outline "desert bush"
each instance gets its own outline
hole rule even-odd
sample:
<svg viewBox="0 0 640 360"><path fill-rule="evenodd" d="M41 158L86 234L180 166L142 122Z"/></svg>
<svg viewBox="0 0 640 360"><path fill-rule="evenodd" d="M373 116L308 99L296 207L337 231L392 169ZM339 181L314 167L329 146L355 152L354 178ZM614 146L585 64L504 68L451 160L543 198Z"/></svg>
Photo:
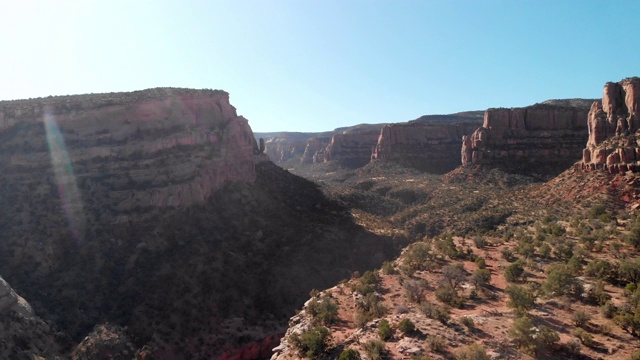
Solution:
<svg viewBox="0 0 640 360"><path fill-rule="evenodd" d="M452 265L447 265L442 269L443 279L449 286L451 288L455 290L461 283L465 281L467 277L467 273L462 263L456 263Z"/></svg>
<svg viewBox="0 0 640 360"><path fill-rule="evenodd" d="M532 257L535 252L535 248L533 244L531 243L521 243L517 248L518 253L526 258L528 258Z"/></svg>
<svg viewBox="0 0 640 360"><path fill-rule="evenodd" d="M399 304L395 307L394 312L394 314L404 314L409 313L410 309L405 305L403 304Z"/></svg>
<svg viewBox="0 0 640 360"><path fill-rule="evenodd" d="M403 287L408 299L413 302L418 303L423 302L425 294L428 289L428 283L425 279L415 280L410 280L403 281Z"/></svg>
<svg viewBox="0 0 640 360"><path fill-rule="evenodd" d="M432 336L430 336L427 340L428 345L431 350L437 353L441 353L445 351L446 347L446 342L444 338L440 336L436 335Z"/></svg>
<svg viewBox="0 0 640 360"><path fill-rule="evenodd" d="M311 329L299 335L295 333L290 336L290 341L298 351L300 354L310 358L314 358L318 357L326 351L330 334L327 328L320 326Z"/></svg>
<svg viewBox="0 0 640 360"><path fill-rule="evenodd" d="M404 318L398 325L398 330L404 334L404 335L408 335L412 334L415 330L415 326L411 320L407 318Z"/></svg>
<svg viewBox="0 0 640 360"><path fill-rule="evenodd" d="M600 307L600 311L602 315L606 318L610 319L613 318L617 310L616 306L614 305L609 301L608 300L605 304Z"/></svg>
<svg viewBox="0 0 640 360"><path fill-rule="evenodd" d="M526 317L520 317L515 319L511 327L508 332L509 335L513 341L519 348L527 350L534 350L535 346L535 334L534 330L533 325L530 319Z"/></svg>
<svg viewBox="0 0 640 360"><path fill-rule="evenodd" d="M342 351L339 356L338 360L360 360L361 358L360 354L357 350L349 348Z"/></svg>
<svg viewBox="0 0 640 360"><path fill-rule="evenodd" d="M516 259L514 254L513 251L507 248L503 248L501 251L501 255L504 260L511 262L515 261Z"/></svg>
<svg viewBox="0 0 640 360"><path fill-rule="evenodd" d="M422 270L427 270L434 266L434 260L433 256L431 252L431 246L423 242L419 242L421 243L414 244L407 252L404 257L403 264L403 269L407 274L412 275L415 271Z"/></svg>
<svg viewBox="0 0 640 360"><path fill-rule="evenodd" d="M595 219L602 215L606 213L606 208L604 205L600 204L596 204L591 207L588 212L590 218Z"/></svg>
<svg viewBox="0 0 640 360"><path fill-rule="evenodd" d="M628 283L636 283L640 282L640 257L633 259L623 259L620 263L618 269L618 277L619 279Z"/></svg>
<svg viewBox="0 0 640 360"><path fill-rule="evenodd" d="M382 266L382 270L383 274L390 275L398 274L392 262L388 261L385 261Z"/></svg>
<svg viewBox="0 0 640 360"><path fill-rule="evenodd" d="M640 351L634 351L629 357L628 359L631 360L640 360Z"/></svg>
<svg viewBox="0 0 640 360"><path fill-rule="evenodd" d="M599 259L596 259L589 262L586 267L584 271L584 275L602 280L606 280L611 278L613 274L614 268L612 264L608 261Z"/></svg>
<svg viewBox="0 0 640 360"><path fill-rule="evenodd" d="M516 282L521 280L525 273L524 268L524 263L520 260L519 260L515 262L506 267L504 275L506 280L509 282Z"/></svg>
<svg viewBox="0 0 640 360"><path fill-rule="evenodd" d="M446 235L438 239L434 242L434 246L439 253L444 257L448 257L452 259L456 259L461 255L454 243L452 235L446 233Z"/></svg>
<svg viewBox="0 0 640 360"><path fill-rule="evenodd" d="M479 269L474 272L471 277L471 281L477 289L485 286L489 284L491 279L491 274L490 270L486 269L482 268L484 269Z"/></svg>
<svg viewBox="0 0 640 360"><path fill-rule="evenodd" d="M546 243L544 243L539 246L538 251L539 254L542 258L547 259L550 257L551 251L551 247Z"/></svg>
<svg viewBox="0 0 640 360"><path fill-rule="evenodd" d="M381 340L386 341L390 340L392 336L392 331L389 323L386 319L382 319L378 324L378 336L379 336Z"/></svg>
<svg viewBox="0 0 640 360"><path fill-rule="evenodd" d="M555 257L566 261L572 257L574 252L575 244L573 241L569 241L565 239L561 241L556 241L553 251Z"/></svg>
<svg viewBox="0 0 640 360"><path fill-rule="evenodd" d="M386 345L383 341L377 340L371 340L363 344L364 349L370 359L375 360L381 359L383 357L386 350Z"/></svg>
<svg viewBox="0 0 640 360"><path fill-rule="evenodd" d="M484 258L480 257L476 257L476 258L474 261L478 268L479 269L485 269L486 267L486 262Z"/></svg>
<svg viewBox="0 0 640 360"><path fill-rule="evenodd" d="M574 254L568 261L567 264L568 269L570 270L572 274L576 275L580 275L580 274L582 270L582 259Z"/></svg>
<svg viewBox="0 0 640 360"><path fill-rule="evenodd" d="M593 336L582 328L575 328L571 331L572 335L579 339L582 344L588 347L590 347L594 346Z"/></svg>
<svg viewBox="0 0 640 360"><path fill-rule="evenodd" d="M462 307L464 304L464 298L460 297L455 289L448 284L444 284L436 289L435 295L438 300L448 305L456 307Z"/></svg>
<svg viewBox="0 0 640 360"><path fill-rule="evenodd" d="M637 335L640 330L640 312L637 310L635 315L632 313L624 311L619 312L614 318L614 322L618 325L625 331L632 335Z"/></svg>
<svg viewBox="0 0 640 360"><path fill-rule="evenodd" d="M527 314L535 305L535 297L532 291L528 290L523 287L515 285L509 285L505 290L509 297L507 304L510 308L514 309L515 313L521 316Z"/></svg>
<svg viewBox="0 0 640 360"><path fill-rule="evenodd" d="M371 293L364 296L356 303L356 307L369 319L368 322L372 319L381 317L386 314L387 310L382 303L377 295L373 293Z"/></svg>
<svg viewBox="0 0 640 360"><path fill-rule="evenodd" d="M457 360L490 360L490 358L487 354L483 346L478 344L474 343L466 346L458 350L455 355Z"/></svg>
<svg viewBox="0 0 640 360"><path fill-rule="evenodd" d="M591 319L591 315L583 311L578 311L574 312L572 316L572 320L573 324L577 327L583 328L588 324Z"/></svg>
<svg viewBox="0 0 640 360"><path fill-rule="evenodd" d="M461 324L468 328L469 330L473 330L475 325L473 319L469 317L465 316L464 316L460 318L460 320Z"/></svg>
<svg viewBox="0 0 640 360"><path fill-rule="evenodd" d="M338 317L338 307L337 303L327 296L325 296L320 299L315 298L311 300L307 307L307 310L312 317L314 324L330 325L336 321Z"/></svg>
<svg viewBox="0 0 640 360"><path fill-rule="evenodd" d="M546 351L550 350L556 346L560 339L559 334L555 331L552 330L545 326L539 326L538 333L535 339L536 341L536 352Z"/></svg>
<svg viewBox="0 0 640 360"><path fill-rule="evenodd" d="M581 346L580 342L579 341L575 339L570 339L565 345L566 352L572 356L572 357L576 357L580 354Z"/></svg>
<svg viewBox="0 0 640 360"><path fill-rule="evenodd" d="M547 271L547 280L542 287L543 292L548 296L570 295L574 297L579 297L582 295L583 289L582 283L571 272L566 264L552 264Z"/></svg>
<svg viewBox="0 0 640 360"><path fill-rule="evenodd" d="M473 237L473 239L474 245L478 248L482 248L486 246L487 245L487 241L486 240L483 236L479 235L477 235Z"/></svg>
<svg viewBox="0 0 640 360"><path fill-rule="evenodd" d="M446 309L444 309L438 305L426 302L421 305L421 311L429 318L434 319L439 321L443 324L447 324L450 318L450 317Z"/></svg>

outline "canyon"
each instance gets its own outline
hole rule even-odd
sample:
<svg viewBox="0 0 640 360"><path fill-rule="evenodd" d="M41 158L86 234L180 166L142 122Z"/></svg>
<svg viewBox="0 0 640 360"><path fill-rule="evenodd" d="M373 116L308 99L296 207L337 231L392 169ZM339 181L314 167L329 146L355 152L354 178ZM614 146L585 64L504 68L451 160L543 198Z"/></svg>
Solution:
<svg viewBox="0 0 640 360"><path fill-rule="evenodd" d="M32 305L36 319L5 315L6 325L25 335L33 322L47 344L35 348L27 335L20 343L38 356L96 354L105 349L150 354L158 358L207 358L231 354L282 333L289 314L299 306L312 288L323 288L356 271L366 269L396 254L404 238L373 234L355 223L348 211L335 201L325 197L316 185L273 165L258 144L246 119L238 115L225 91L160 88L133 92L66 96L0 102L0 179L3 185L0 195L0 275Z"/></svg>

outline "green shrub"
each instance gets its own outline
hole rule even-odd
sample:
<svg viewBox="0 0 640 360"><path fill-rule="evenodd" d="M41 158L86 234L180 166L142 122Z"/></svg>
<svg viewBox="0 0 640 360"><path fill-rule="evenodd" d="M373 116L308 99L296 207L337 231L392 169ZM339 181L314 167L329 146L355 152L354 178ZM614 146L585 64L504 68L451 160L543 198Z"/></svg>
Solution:
<svg viewBox="0 0 640 360"><path fill-rule="evenodd" d="M415 271L422 270L427 270L434 266L434 260L433 256L431 252L431 245L421 242L413 245L407 252L404 257L403 264L403 269L407 274L412 275Z"/></svg>
<svg viewBox="0 0 640 360"><path fill-rule="evenodd" d="M486 262L484 258L480 257L476 257L475 261L474 261L478 268L479 269L485 269L486 267Z"/></svg>
<svg viewBox="0 0 640 360"><path fill-rule="evenodd" d="M426 280L422 279L418 280L414 280L408 279L410 280L405 280L402 284L408 299L413 302L418 303L423 302L425 294L428 288L428 284Z"/></svg>
<svg viewBox="0 0 640 360"><path fill-rule="evenodd" d="M343 350L339 356L338 360L360 360L361 358L360 354L357 350L349 348L350 349L347 349Z"/></svg>
<svg viewBox="0 0 640 360"><path fill-rule="evenodd" d="M508 285L505 291L509 297L507 304L508 307L514 309L515 313L521 316L527 314L535 305L535 297L532 291L528 290L523 287L515 285Z"/></svg>
<svg viewBox="0 0 640 360"><path fill-rule="evenodd" d="M483 268L477 270L473 273L471 277L471 281L477 289L485 286L489 284L491 279L491 271L487 269Z"/></svg>
<svg viewBox="0 0 640 360"><path fill-rule="evenodd" d="M385 353L386 347L385 343L379 340L371 340L362 345L365 351L370 359L375 360L381 359Z"/></svg>
<svg viewBox="0 0 640 360"><path fill-rule="evenodd" d="M309 330L300 335L294 333L290 337L290 341L296 348L300 354L310 358L314 358L318 357L326 351L328 344L328 340L330 337L329 329L321 326L320 327L316 327Z"/></svg>
<svg viewBox="0 0 640 360"><path fill-rule="evenodd" d="M515 262L506 267L504 275L506 280L509 282L516 282L520 280L521 280L525 273L524 268L524 263L520 260L519 260Z"/></svg>
<svg viewBox="0 0 640 360"><path fill-rule="evenodd" d="M459 297L457 291L451 287L447 284L445 284L436 289L435 295L438 300L448 305L456 307L462 307L464 304L464 299L461 297Z"/></svg>
<svg viewBox="0 0 640 360"><path fill-rule="evenodd" d="M469 330L473 330L475 327L474 321L473 319L469 317L464 316L460 318L460 320L461 324L468 328Z"/></svg>
<svg viewBox="0 0 640 360"><path fill-rule="evenodd" d="M390 275L398 274L392 262L388 261L385 261L382 266L382 270L383 274Z"/></svg>
<svg viewBox="0 0 640 360"><path fill-rule="evenodd" d="M581 328L585 327L591 319L591 315L583 311L576 311L572 316L572 321L575 326Z"/></svg>
<svg viewBox="0 0 640 360"><path fill-rule="evenodd" d="M460 284L465 281L467 277L467 273L462 263L454 263L456 264L448 265L444 266L442 270L443 280L448 283L449 287L453 289L457 289Z"/></svg>
<svg viewBox="0 0 640 360"><path fill-rule="evenodd" d="M410 319L406 318L405 317L398 325L398 330L403 333L403 334L408 335L412 334L415 330L415 326Z"/></svg>
<svg viewBox="0 0 640 360"><path fill-rule="evenodd" d="M603 280L610 279L613 273L613 266L609 261L598 259L596 259L589 262L584 270L584 274L587 276Z"/></svg>
<svg viewBox="0 0 640 360"><path fill-rule="evenodd" d="M378 336L379 336L381 340L386 341L390 340L392 337L392 331L389 322L385 319L383 319L379 322L378 327Z"/></svg>
<svg viewBox="0 0 640 360"><path fill-rule="evenodd" d="M447 311L439 306L428 302L426 302L421 305L421 310L428 318L437 320L446 325L450 319L450 317Z"/></svg>
<svg viewBox="0 0 640 360"><path fill-rule="evenodd" d="M604 205L598 204L597 205L593 205L589 210L589 216L593 219L597 218L602 215L606 213L606 209Z"/></svg>
<svg viewBox="0 0 640 360"><path fill-rule="evenodd" d="M446 342L444 338L440 336L436 335L432 336L430 336L427 340L427 342L431 350L435 352L440 353L444 352L446 348Z"/></svg>
<svg viewBox="0 0 640 360"><path fill-rule="evenodd" d="M307 307L307 310L313 319L314 324L319 325L317 324L329 325L333 324L338 318L338 307L337 303L327 296L325 296L320 299L315 298L311 300Z"/></svg>
<svg viewBox="0 0 640 360"><path fill-rule="evenodd" d="M478 344L474 343L464 347L460 349L456 352L455 356L457 360L490 360L490 358L487 354L484 348Z"/></svg>
<svg viewBox="0 0 640 360"><path fill-rule="evenodd" d="M609 319L613 318L617 310L616 306L614 305L609 301L608 301L603 305L600 307L601 313L604 317Z"/></svg>
<svg viewBox="0 0 640 360"><path fill-rule="evenodd" d="M530 319L526 317L520 317L515 319L511 327L508 332L509 335L518 347L527 350L533 350L535 347L535 334L532 323Z"/></svg>
<svg viewBox="0 0 640 360"><path fill-rule="evenodd" d="M582 344L588 347L590 347L594 346L593 337L590 333L581 328L574 328L572 331L572 335L579 339Z"/></svg>
<svg viewBox="0 0 640 360"><path fill-rule="evenodd" d="M578 298L582 295L583 289L582 284L570 270L566 264L552 264L547 271L547 281L543 284L542 289L547 296L571 295Z"/></svg>

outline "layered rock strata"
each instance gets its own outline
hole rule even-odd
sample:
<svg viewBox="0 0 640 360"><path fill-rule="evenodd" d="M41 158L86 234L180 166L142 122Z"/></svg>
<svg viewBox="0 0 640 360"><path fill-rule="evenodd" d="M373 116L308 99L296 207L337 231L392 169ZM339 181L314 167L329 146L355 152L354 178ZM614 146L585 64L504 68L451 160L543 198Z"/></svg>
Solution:
<svg viewBox="0 0 640 360"><path fill-rule="evenodd" d="M4 102L0 102L0 136L3 141L1 147L0 168L16 173L28 173L33 169L49 169L53 156L64 155L79 181L100 177L99 181L111 189L109 195L119 210L130 210L137 207L158 206L183 206L203 202L225 183L234 181L251 182L255 178L254 157L259 151L247 120L237 115L235 108L229 104L229 95L224 91L159 88L131 93L118 93ZM187 156L191 159L199 158L199 162L185 161ZM50 150L56 150L56 143L59 154L50 154ZM106 167L111 163L118 163L116 167Z"/></svg>
<svg viewBox="0 0 640 360"><path fill-rule="evenodd" d="M6 281L0 276L0 314L8 311L12 311L24 317L30 318L34 316L33 310L27 301L16 293Z"/></svg>
<svg viewBox="0 0 640 360"><path fill-rule="evenodd" d="M450 124L440 123L430 123L410 122L404 123L387 125L382 128L371 157L372 160L389 160L424 171L432 173L445 173L452 170L460 165L460 138L471 134L477 127L479 123L471 122Z"/></svg>
<svg viewBox="0 0 640 360"><path fill-rule="evenodd" d="M333 135L330 142L324 151L324 162L334 161L347 167L354 168L363 166L370 162L372 150L376 145L378 140L380 129L375 127L374 129L369 129L357 131L345 132Z"/></svg>
<svg viewBox="0 0 640 360"><path fill-rule="evenodd" d="M485 112L483 125L468 136L462 138L461 159L463 167L474 164L500 168L506 171L534 175L553 176L565 170L578 160L584 143L589 136L585 120L588 113L585 101L580 101L563 102L544 103L522 108L500 109L489 109Z"/></svg>
<svg viewBox="0 0 640 360"><path fill-rule="evenodd" d="M640 128L640 77L631 77L616 83L609 82L604 85L602 101L593 102L587 120L589 132L589 136L587 144L583 151L583 155L580 167L591 170L604 169L611 173L623 172L631 170L635 172L640 171L640 136L636 133Z"/></svg>

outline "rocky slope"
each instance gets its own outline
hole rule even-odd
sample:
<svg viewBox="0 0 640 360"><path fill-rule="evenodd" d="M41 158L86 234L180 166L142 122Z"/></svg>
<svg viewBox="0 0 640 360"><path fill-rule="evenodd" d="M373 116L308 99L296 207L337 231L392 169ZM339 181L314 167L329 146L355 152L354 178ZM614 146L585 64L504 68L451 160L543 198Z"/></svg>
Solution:
<svg viewBox="0 0 640 360"><path fill-rule="evenodd" d="M326 199L315 185L274 166L260 150L246 119L239 117L223 91L160 88L129 93L83 95L0 102L0 204L0 273L31 303L37 314L61 335L55 337L63 353L75 352L79 358L90 358L104 349L150 354L159 359L209 358L266 343L284 331L287 317L299 306L312 288L326 287L356 270L370 267L393 255L402 239L376 235L355 224L351 215L335 202ZM90 336L73 349L90 332Z"/></svg>
<svg viewBox="0 0 640 360"><path fill-rule="evenodd" d="M583 145L589 136L586 120L588 113L587 100L575 99L571 101L552 101L522 108L500 109L489 109L485 112L483 125L470 135L463 138L461 152L462 164L466 166L474 164L500 168L507 171L532 175L554 176L558 174L569 167L579 159Z"/></svg>
<svg viewBox="0 0 640 360"><path fill-rule="evenodd" d="M583 152L581 167L588 170L604 169L611 173L622 172L630 170L636 172L640 170L640 137L636 134L640 127L640 77L631 77L616 83L610 82L604 85L602 101L593 102L588 117L589 138L586 147Z"/></svg>
<svg viewBox="0 0 640 360"><path fill-rule="evenodd" d="M470 135L481 122L482 112L468 112L459 114L424 116L411 122L385 125L382 129L372 155L372 160L382 160L391 161L431 173L445 173L460 165L460 139L464 136Z"/></svg>

